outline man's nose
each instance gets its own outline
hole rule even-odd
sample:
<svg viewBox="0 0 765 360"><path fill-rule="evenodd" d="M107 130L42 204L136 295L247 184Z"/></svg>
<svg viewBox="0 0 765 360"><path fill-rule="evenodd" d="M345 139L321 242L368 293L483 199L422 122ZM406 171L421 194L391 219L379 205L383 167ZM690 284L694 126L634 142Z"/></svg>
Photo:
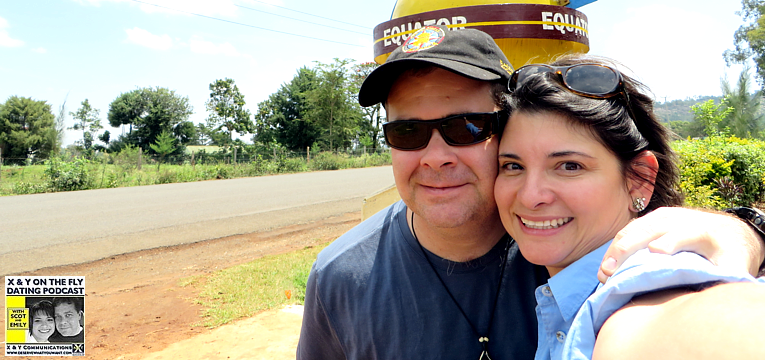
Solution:
<svg viewBox="0 0 765 360"><path fill-rule="evenodd" d="M445 166L447 166L457 163L457 158L453 146L447 144L437 129L433 129L428 145L422 150L423 152L421 159L421 165L430 167L434 169L439 169Z"/></svg>

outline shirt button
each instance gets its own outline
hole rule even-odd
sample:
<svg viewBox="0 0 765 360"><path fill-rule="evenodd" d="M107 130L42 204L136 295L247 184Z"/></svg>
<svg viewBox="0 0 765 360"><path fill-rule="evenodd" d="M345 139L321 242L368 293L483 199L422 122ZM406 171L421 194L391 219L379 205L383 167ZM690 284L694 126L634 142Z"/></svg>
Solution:
<svg viewBox="0 0 765 360"><path fill-rule="evenodd" d="M559 331L557 332L556 333L556 338L560 343L564 343L566 338L566 334L564 332L560 331Z"/></svg>
<svg viewBox="0 0 765 360"><path fill-rule="evenodd" d="M542 290L543 294L548 297L552 296L552 294L551 290L549 286L544 286Z"/></svg>

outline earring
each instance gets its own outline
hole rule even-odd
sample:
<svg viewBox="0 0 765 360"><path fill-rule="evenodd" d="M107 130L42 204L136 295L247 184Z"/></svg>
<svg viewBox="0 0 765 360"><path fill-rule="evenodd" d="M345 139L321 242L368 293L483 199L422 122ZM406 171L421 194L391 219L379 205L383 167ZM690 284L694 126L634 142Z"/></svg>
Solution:
<svg viewBox="0 0 765 360"><path fill-rule="evenodd" d="M635 197L637 198L633 198L633 200L632 204L636 212L641 212L646 209L645 200L647 200L643 197Z"/></svg>

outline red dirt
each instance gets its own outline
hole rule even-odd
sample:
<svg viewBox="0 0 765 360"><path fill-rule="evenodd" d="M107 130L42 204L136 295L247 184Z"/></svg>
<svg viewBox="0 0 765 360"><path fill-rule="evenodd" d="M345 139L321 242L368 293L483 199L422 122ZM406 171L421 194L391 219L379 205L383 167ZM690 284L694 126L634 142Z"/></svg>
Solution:
<svg viewBox="0 0 765 360"><path fill-rule="evenodd" d="M267 232L240 235L185 245L154 249L116 256L89 263L44 269L16 275L77 275L86 277L85 321L86 359L187 359L194 355L200 358L238 358L273 359L293 356L299 330L300 316L284 312L272 311L214 329L197 326L201 319L201 306L192 302L196 295L194 287L180 287L180 279L195 275L203 275L267 255L283 253L331 241L359 223L360 214L356 212L312 223L281 228ZM228 345L235 340L238 350ZM209 352L212 347L217 347L217 351ZM0 333L4 340L4 329ZM238 334L246 334L244 339Z"/></svg>

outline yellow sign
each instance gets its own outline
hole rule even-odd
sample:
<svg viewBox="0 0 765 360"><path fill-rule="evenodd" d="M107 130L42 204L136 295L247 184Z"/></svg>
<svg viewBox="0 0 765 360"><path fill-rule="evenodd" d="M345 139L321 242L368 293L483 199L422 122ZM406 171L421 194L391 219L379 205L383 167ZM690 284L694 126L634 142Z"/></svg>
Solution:
<svg viewBox="0 0 765 360"><path fill-rule="evenodd" d="M488 33L500 47L515 69L530 62L546 62L559 55L572 52L585 53L589 51L589 29L587 17L577 10L563 6L568 1L550 0L399 0L394 8L391 20L377 25L374 30L374 54L376 63L384 63L390 53L404 42L409 35L418 29L430 25L443 25L450 29L474 28Z"/></svg>
<svg viewBox="0 0 765 360"><path fill-rule="evenodd" d="M8 308L7 321L7 330L29 330L29 314L27 308Z"/></svg>

